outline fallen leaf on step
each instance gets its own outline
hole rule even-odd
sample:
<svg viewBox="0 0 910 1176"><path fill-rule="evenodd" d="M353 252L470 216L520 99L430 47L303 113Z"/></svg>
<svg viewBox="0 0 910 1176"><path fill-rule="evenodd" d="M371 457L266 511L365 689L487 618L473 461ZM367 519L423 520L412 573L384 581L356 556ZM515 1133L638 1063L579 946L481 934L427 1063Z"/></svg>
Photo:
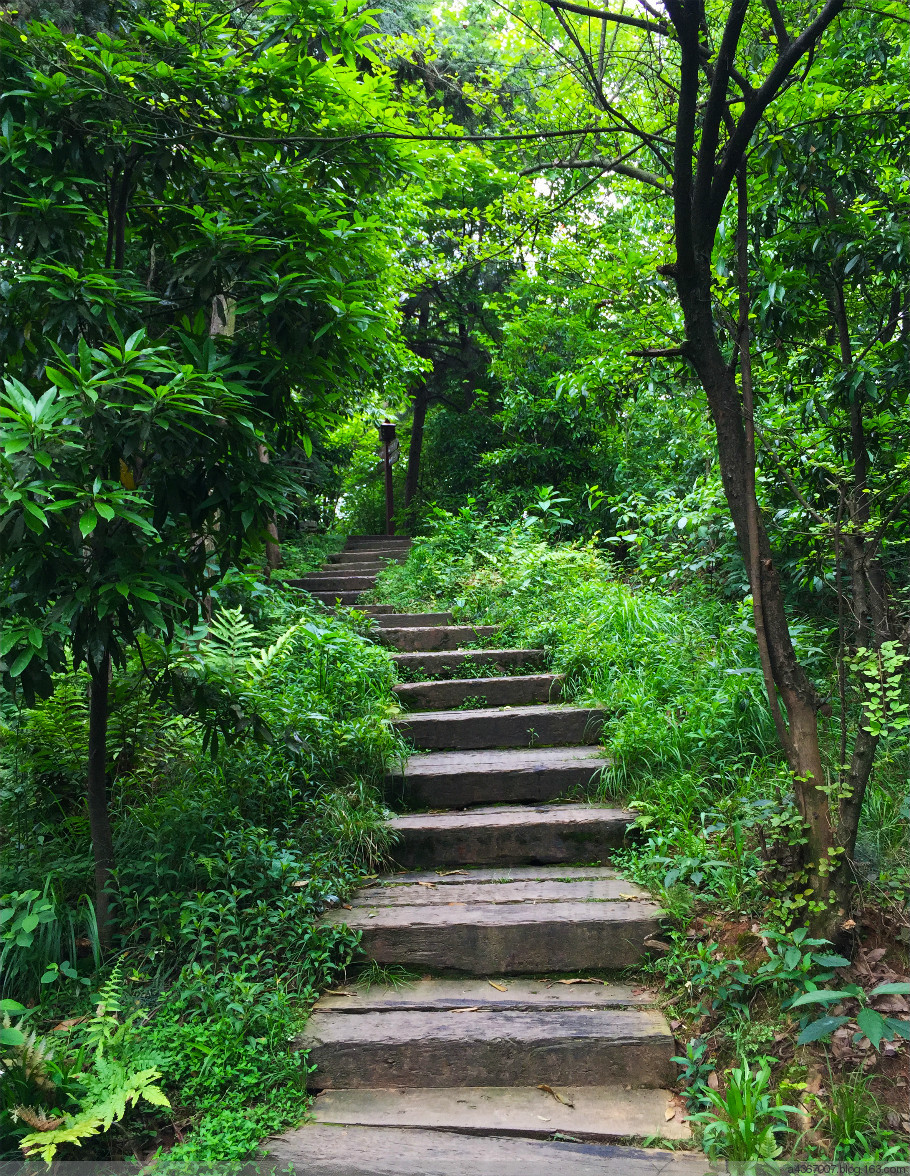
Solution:
<svg viewBox="0 0 910 1176"><path fill-rule="evenodd" d="M443 877L455 875L468 875L468 871L457 869L456 870L442 871L437 871L437 875ZM440 810L444 812L449 810Z"/></svg>
<svg viewBox="0 0 910 1176"><path fill-rule="evenodd" d="M488 984L498 991L503 992L508 992L507 986L494 982L491 979Z"/></svg>
<svg viewBox="0 0 910 1176"><path fill-rule="evenodd" d="M555 982L563 985L586 984L605 984L605 982L601 980L593 978L571 978L569 979L560 979Z"/></svg>
<svg viewBox="0 0 910 1176"><path fill-rule="evenodd" d="M418 881L418 885L428 888L435 888L435 883L423 881Z"/></svg>
<svg viewBox="0 0 910 1176"><path fill-rule="evenodd" d="M716 1071L712 1071L709 1075L707 1080L707 1084L709 1088L715 1091L719 1089L719 1079Z"/></svg>
<svg viewBox="0 0 910 1176"><path fill-rule="evenodd" d="M569 1107L574 1107L573 1103L562 1096L554 1089L550 1086L546 1084L539 1084L537 1088L538 1089L552 1096L560 1103Z"/></svg>
<svg viewBox="0 0 910 1176"><path fill-rule="evenodd" d="M545 1122L549 1122L552 1120L551 1119L543 1116L537 1115L539 1116L535 1116L541 1121Z"/></svg>
<svg viewBox="0 0 910 1176"><path fill-rule="evenodd" d="M623 893L618 894L620 899L630 901L634 901L636 902L640 900L640 896L635 894Z"/></svg>
<svg viewBox="0 0 910 1176"><path fill-rule="evenodd" d="M341 904L342 908L344 909L351 910L353 909L351 905L349 904Z"/></svg>
<svg viewBox="0 0 910 1176"><path fill-rule="evenodd" d="M472 1007L457 1008L449 1010L450 1012L457 1013L468 1013L477 1011L481 1011L480 1006L470 1006Z"/></svg>
<svg viewBox="0 0 910 1176"><path fill-rule="evenodd" d="M328 989L325 994L349 997L353 997L359 994L355 992L346 990L334 990Z"/></svg>
<svg viewBox="0 0 910 1176"><path fill-rule="evenodd" d="M672 945L651 938L644 940L644 945L652 950L664 953L672 951Z"/></svg>
<svg viewBox="0 0 910 1176"><path fill-rule="evenodd" d="M665 1121L670 1121L675 1118L676 1113L676 1109L674 1105L668 1104L665 1110Z"/></svg>

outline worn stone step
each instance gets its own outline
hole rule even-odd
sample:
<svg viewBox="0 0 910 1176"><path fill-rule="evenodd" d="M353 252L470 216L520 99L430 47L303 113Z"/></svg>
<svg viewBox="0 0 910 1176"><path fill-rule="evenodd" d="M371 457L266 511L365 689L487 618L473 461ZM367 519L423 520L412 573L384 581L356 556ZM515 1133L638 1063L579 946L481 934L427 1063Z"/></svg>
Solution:
<svg viewBox="0 0 910 1176"><path fill-rule="evenodd" d="M346 547L352 547L364 545L401 545L410 546L413 541L410 536L382 534L372 535L352 535L347 538Z"/></svg>
<svg viewBox="0 0 910 1176"><path fill-rule="evenodd" d="M472 975L517 974L584 969L619 969L639 964L648 952L644 942L659 933L661 912L655 904L643 901L597 900L586 896L578 899L549 897L539 900L485 902L478 898L472 902L444 901L422 905L360 905L331 912L325 922L344 925L362 932L361 948L371 959L383 964L399 964L414 968L464 972ZM577 883L574 888L582 890L587 884Z"/></svg>
<svg viewBox="0 0 910 1176"><path fill-rule="evenodd" d="M358 575L362 574L375 575L388 566L388 561L374 560L370 561L345 563L340 565L336 563L326 563L317 571L306 574L345 575Z"/></svg>
<svg viewBox="0 0 910 1176"><path fill-rule="evenodd" d="M357 611L361 612L367 616L378 617L396 612L395 606L378 604L363 604L357 606Z"/></svg>
<svg viewBox="0 0 910 1176"><path fill-rule="evenodd" d="M394 766L387 777L390 788L400 790L410 805L425 808L457 808L481 804L551 801L574 788L585 788L610 762L598 745L566 748L507 749L437 752L410 756L402 765Z"/></svg>
<svg viewBox="0 0 910 1176"><path fill-rule="evenodd" d="M398 1088L324 1091L317 1097L311 1112L316 1123L456 1131L476 1135L517 1136L527 1138L546 1138L558 1132L588 1141L606 1142L654 1137L680 1141L691 1139L691 1132L673 1096L665 1089L643 1089L618 1086L570 1086L556 1088L555 1095L539 1087L464 1087L433 1089Z"/></svg>
<svg viewBox="0 0 910 1176"><path fill-rule="evenodd" d="M389 627L382 630L381 639L384 643L402 651L418 651L455 650L466 644L488 639L497 633L498 626L492 625L448 625L431 627Z"/></svg>
<svg viewBox="0 0 910 1176"><path fill-rule="evenodd" d="M656 1004L655 994L639 987L596 979L582 983L563 984L551 977L532 979L512 976L491 982L487 979L441 978L424 979L396 987L386 986L355 987L331 990L320 997L314 1008L348 1014L389 1011L437 1011L468 1008L534 1010L544 1011L563 1008L599 1008L650 1007Z"/></svg>
<svg viewBox="0 0 910 1176"><path fill-rule="evenodd" d="M392 849L395 860L404 867L479 865L514 865L606 861L611 850L622 845L633 814L624 810L583 805L557 805L532 808L514 807L486 807L460 812L409 814L393 817L388 824L400 837Z"/></svg>
<svg viewBox="0 0 910 1176"><path fill-rule="evenodd" d="M620 878L619 873L613 867L597 865L568 866L539 865L513 865L493 867L441 868L433 870L403 871L383 877L380 882L386 885L405 885L421 882L431 882L436 886L454 887L486 882L522 881L533 880L546 881L556 879L570 881Z"/></svg>
<svg viewBox="0 0 910 1176"><path fill-rule="evenodd" d="M304 591L308 591L309 595L327 605L339 604L345 606L352 606L358 601L363 593L359 590L340 590L328 591L308 589L300 589Z"/></svg>
<svg viewBox="0 0 910 1176"><path fill-rule="evenodd" d="M479 650L469 649L454 651L422 652L403 652L392 655L392 660L402 669L409 673L422 674L432 677L446 677L478 671L478 676L487 676L494 672L541 665L545 657L545 649L487 649Z"/></svg>
<svg viewBox="0 0 910 1176"><path fill-rule="evenodd" d="M397 628L404 627L408 628L432 626L450 626L455 622L451 612L425 612L423 613L390 613L379 618L377 622L380 628Z"/></svg>
<svg viewBox="0 0 910 1176"><path fill-rule="evenodd" d="M722 1161L715 1165L689 1153L592 1143L513 1138L496 1135L480 1137L445 1131L386 1127L340 1126L312 1123L270 1140L268 1156L282 1165L290 1165L308 1176L697 1176L726 1170Z"/></svg>
<svg viewBox="0 0 910 1176"><path fill-rule="evenodd" d="M607 879L561 879L558 867L551 867L553 878L518 880L492 880L481 882L469 882L456 889L433 882L397 883L394 879L362 888L351 897L350 903L354 908L365 907L372 911L384 907L421 906L516 903L583 902L619 901L625 898L648 900L648 893L635 885L618 877Z"/></svg>
<svg viewBox="0 0 910 1176"><path fill-rule="evenodd" d="M406 550L390 549L375 550L371 549L362 549L342 551L329 556L327 562L334 564L344 564L377 561L383 564L391 562L402 562L407 556Z"/></svg>
<svg viewBox="0 0 910 1176"><path fill-rule="evenodd" d="M394 719L393 723L398 733L420 749L483 749L590 744L597 737L606 717L606 711L601 708L574 706L566 703L505 708L414 712Z"/></svg>
<svg viewBox="0 0 910 1176"><path fill-rule="evenodd" d="M295 1046L309 1052L308 1062L317 1070L307 1078L311 1089L400 1087L441 1088L462 1085L478 1086L595 1085L629 1084L658 1087L672 1083L675 1076L673 1036L663 1015L656 1009L628 1008L581 1008L552 1010L468 1009L461 1010L364 1012L356 1015L314 1010Z"/></svg>
<svg viewBox="0 0 910 1176"><path fill-rule="evenodd" d="M403 703L416 709L431 710L457 707L469 699L476 699L484 706L508 706L555 701L560 697L565 676L556 674L533 675L439 680L398 684L392 688Z"/></svg>
<svg viewBox="0 0 910 1176"><path fill-rule="evenodd" d="M334 590L347 591L359 590L364 591L375 586L376 576L359 576L312 574L295 581L291 581L292 585L309 590L328 591Z"/></svg>

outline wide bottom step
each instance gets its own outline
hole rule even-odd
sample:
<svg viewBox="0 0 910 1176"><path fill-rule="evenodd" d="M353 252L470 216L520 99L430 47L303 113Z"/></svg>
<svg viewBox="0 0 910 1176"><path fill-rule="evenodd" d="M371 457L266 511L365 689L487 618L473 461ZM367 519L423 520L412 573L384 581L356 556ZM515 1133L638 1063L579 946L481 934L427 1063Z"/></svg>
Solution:
<svg viewBox="0 0 910 1176"><path fill-rule="evenodd" d="M271 1140L268 1150L270 1158L282 1164L290 1164L307 1176L596 1176L703 1176L708 1172L724 1172L724 1165L711 1165L702 1157L655 1149L627 1148L598 1144L491 1137L477 1138L444 1131L312 1124Z"/></svg>
<svg viewBox="0 0 910 1176"><path fill-rule="evenodd" d="M402 1127L540 1138L563 1132L587 1141L606 1142L652 1138L687 1141L691 1135L682 1107L668 1091L659 1089L637 1089L619 1086L551 1088L550 1092L542 1087L470 1087L435 1089L402 1088L325 1091L318 1097L313 1108L314 1121L322 1123L384 1127Z"/></svg>

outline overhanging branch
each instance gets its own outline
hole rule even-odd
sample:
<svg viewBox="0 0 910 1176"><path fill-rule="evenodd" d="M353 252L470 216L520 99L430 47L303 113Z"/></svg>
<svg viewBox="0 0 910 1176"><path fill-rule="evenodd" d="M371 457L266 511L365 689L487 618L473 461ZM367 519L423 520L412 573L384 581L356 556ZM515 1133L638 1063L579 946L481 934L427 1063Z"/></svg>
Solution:
<svg viewBox="0 0 910 1176"><path fill-rule="evenodd" d="M666 22L651 21L622 14L613 13L606 10L590 7L585 5L572 3L567 0L542 0L554 11L558 9L607 21L658 33L665 36L668 30Z"/></svg>

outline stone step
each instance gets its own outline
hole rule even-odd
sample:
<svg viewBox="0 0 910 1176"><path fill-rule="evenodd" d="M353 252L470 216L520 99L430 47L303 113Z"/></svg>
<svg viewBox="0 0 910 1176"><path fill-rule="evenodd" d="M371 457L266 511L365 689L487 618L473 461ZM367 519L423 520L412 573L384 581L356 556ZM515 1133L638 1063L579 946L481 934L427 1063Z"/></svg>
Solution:
<svg viewBox="0 0 910 1176"><path fill-rule="evenodd" d="M493 636L497 632L498 626L492 625L480 626L458 625L430 627L389 627L383 630L381 638L384 643L402 651L456 650L468 643L485 640Z"/></svg>
<svg viewBox="0 0 910 1176"><path fill-rule="evenodd" d="M362 933L361 949L375 962L474 975L516 974L587 969L619 969L639 964L647 953L645 942L659 933L661 909L646 900L622 901L620 893L637 894L635 889L626 891L622 883L563 883L566 893L560 896L554 887L532 883L488 884L497 893L492 896L482 884L460 902L445 894L424 890L424 901L395 904L384 898L329 913L326 923L343 924ZM501 892L513 889L511 899Z"/></svg>
<svg viewBox="0 0 910 1176"><path fill-rule="evenodd" d="M384 616L395 612L395 606L390 605L372 604L364 604L356 606L358 611L368 616L375 617Z"/></svg>
<svg viewBox="0 0 910 1176"><path fill-rule="evenodd" d="M388 561L373 560L361 562L330 563L325 564L314 572L308 574L341 575L376 575L388 566Z"/></svg>
<svg viewBox="0 0 910 1176"><path fill-rule="evenodd" d="M474 1086L599 1085L628 1084L659 1088L675 1081L674 1038L662 1013L647 1008L569 1008L546 1011L467 1007L459 1010L366 1012L355 1014L314 1010L294 1048L309 1051L308 1063L317 1067L307 1080L312 1089L399 1087L436 1089L462 1085Z"/></svg>
<svg viewBox="0 0 910 1176"><path fill-rule="evenodd" d="M299 587L309 590L328 591L332 590L349 591L357 590L364 591L375 586L376 576L360 576L313 574L294 581L289 582L295 587Z"/></svg>
<svg viewBox="0 0 910 1176"><path fill-rule="evenodd" d="M468 699L478 699L486 706L507 706L551 702L560 698L565 676L554 674L439 680L398 684L392 688L402 702L417 709L431 710L457 707ZM390 625L395 618L389 618Z"/></svg>
<svg viewBox="0 0 910 1176"><path fill-rule="evenodd" d="M337 604L344 606L353 606L359 599L363 593L359 590L342 590L329 591L302 589L314 598L329 606Z"/></svg>
<svg viewBox="0 0 910 1176"><path fill-rule="evenodd" d="M423 652L405 652L392 655L392 660L402 669L410 673L444 677L476 671L485 676L493 672L540 665L545 659L545 649L496 649L470 650Z"/></svg>
<svg viewBox="0 0 910 1176"><path fill-rule="evenodd" d="M372 911L388 907L462 906L466 904L489 904L522 903L542 904L567 901L578 902L619 902L623 900L648 901L648 892L617 876L599 879L561 879L558 867L551 867L552 878L516 880L512 879L468 882L458 888L429 882L401 883L392 879L362 888L351 897L350 904L353 909L364 907Z"/></svg>
<svg viewBox="0 0 910 1176"><path fill-rule="evenodd" d="M497 1135L481 1137L446 1131L387 1127L339 1126L312 1123L270 1140L268 1157L309 1176L703 1176L707 1171L725 1171L723 1162L713 1165L691 1153L590 1143L501 1137Z"/></svg>
<svg viewBox="0 0 910 1176"><path fill-rule="evenodd" d="M393 769L387 778L390 788L400 790L411 805L420 808L457 808L481 804L551 801L572 789L586 787L598 773L610 764L600 746L582 747L438 752L409 757L405 763Z"/></svg>
<svg viewBox="0 0 910 1176"><path fill-rule="evenodd" d="M436 626L450 626L455 622L451 612L426 612L424 613L393 613L382 616L377 622L380 628L406 628Z"/></svg>
<svg viewBox="0 0 910 1176"><path fill-rule="evenodd" d="M510 977L503 982L496 980L496 988L486 979L424 979L398 987L374 986L332 990L322 995L314 1007L319 1010L355 1014L366 1012L401 1011L440 1011L472 1008L541 1011L569 1008L647 1008L656 1005L656 995L640 987L594 979L580 983L563 984L550 977L535 979Z"/></svg>
<svg viewBox="0 0 910 1176"><path fill-rule="evenodd" d="M395 549L361 549L363 550L343 551L329 556L327 562L333 564L341 564L371 562L376 561L385 564L389 562L401 562L406 558L407 552Z"/></svg>
<svg viewBox="0 0 910 1176"><path fill-rule="evenodd" d="M557 805L532 808L506 807L487 807L457 812L400 815L389 820L390 828L399 834L399 841L391 848L395 859L403 867L483 865L512 865L606 861L611 850L622 845L633 814L623 810L583 805Z"/></svg>
<svg viewBox="0 0 910 1176"><path fill-rule="evenodd" d="M540 1087L465 1087L434 1089L370 1089L325 1091L317 1097L312 1109L313 1120L318 1123L455 1131L474 1135L516 1136L526 1138L547 1138L557 1132L588 1141L605 1142L654 1137L681 1141L691 1139L691 1132L670 1092L660 1089L637 1089L620 1086L568 1086L556 1089L559 1098Z"/></svg>
<svg viewBox="0 0 910 1176"><path fill-rule="evenodd" d="M409 536L382 534L372 535L350 535L346 541L346 546L351 547L363 545L411 545L414 540Z"/></svg>
<svg viewBox="0 0 910 1176"><path fill-rule="evenodd" d="M404 885L422 882L431 882L437 886L455 887L485 882L527 881L549 881L555 878L571 881L620 878L619 873L613 867L597 865L572 866L560 865L556 868L550 865L512 865L495 867L442 868L436 870L402 871L383 877L380 882L387 885Z"/></svg>
<svg viewBox="0 0 910 1176"><path fill-rule="evenodd" d="M606 717L606 711L601 708L584 707L565 704L550 704L507 708L415 712L393 719L393 724L399 734L420 749L481 749L577 745L588 744L597 737Z"/></svg>

